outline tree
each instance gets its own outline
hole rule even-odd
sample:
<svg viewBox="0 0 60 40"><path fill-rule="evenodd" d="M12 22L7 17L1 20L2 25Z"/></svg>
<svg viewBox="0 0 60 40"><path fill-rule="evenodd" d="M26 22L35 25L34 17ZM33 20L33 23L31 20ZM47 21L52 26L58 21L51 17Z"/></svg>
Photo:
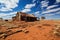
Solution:
<svg viewBox="0 0 60 40"><path fill-rule="evenodd" d="M43 17L42 15L41 19L45 19L44 15Z"/></svg>

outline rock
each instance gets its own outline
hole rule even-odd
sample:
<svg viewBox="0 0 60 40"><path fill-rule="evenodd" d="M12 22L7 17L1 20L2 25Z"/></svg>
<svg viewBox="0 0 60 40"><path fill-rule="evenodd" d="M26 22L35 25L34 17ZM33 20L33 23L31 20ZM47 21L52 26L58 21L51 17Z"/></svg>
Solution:
<svg viewBox="0 0 60 40"><path fill-rule="evenodd" d="M29 33L29 31L25 31L25 33Z"/></svg>

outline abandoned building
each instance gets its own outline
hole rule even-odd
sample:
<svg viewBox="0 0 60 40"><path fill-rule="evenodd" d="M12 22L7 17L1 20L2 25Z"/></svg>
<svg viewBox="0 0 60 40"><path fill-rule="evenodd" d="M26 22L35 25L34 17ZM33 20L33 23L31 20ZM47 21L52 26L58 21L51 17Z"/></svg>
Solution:
<svg viewBox="0 0 60 40"><path fill-rule="evenodd" d="M33 14L29 14L21 12L17 12L16 16L12 17L13 21L15 20L20 21L37 21L37 16L36 18Z"/></svg>

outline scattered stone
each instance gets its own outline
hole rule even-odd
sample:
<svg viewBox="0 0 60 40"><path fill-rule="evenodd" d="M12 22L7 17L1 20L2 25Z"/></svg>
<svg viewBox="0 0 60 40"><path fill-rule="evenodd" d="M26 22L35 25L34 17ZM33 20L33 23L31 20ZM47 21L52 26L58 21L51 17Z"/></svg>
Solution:
<svg viewBox="0 0 60 40"><path fill-rule="evenodd" d="M7 36L7 34L5 33L3 34L1 34L0 37L1 38L5 39Z"/></svg>
<svg viewBox="0 0 60 40"><path fill-rule="evenodd" d="M22 30L18 30L14 33L21 32L22 32Z"/></svg>
<svg viewBox="0 0 60 40"><path fill-rule="evenodd" d="M29 33L29 31L25 31L24 33Z"/></svg>
<svg viewBox="0 0 60 40"><path fill-rule="evenodd" d="M24 33L28 33L30 32L26 29L24 29L23 31Z"/></svg>
<svg viewBox="0 0 60 40"><path fill-rule="evenodd" d="M56 28L55 28L53 33L57 36L60 36L60 26L58 25L57 24Z"/></svg>

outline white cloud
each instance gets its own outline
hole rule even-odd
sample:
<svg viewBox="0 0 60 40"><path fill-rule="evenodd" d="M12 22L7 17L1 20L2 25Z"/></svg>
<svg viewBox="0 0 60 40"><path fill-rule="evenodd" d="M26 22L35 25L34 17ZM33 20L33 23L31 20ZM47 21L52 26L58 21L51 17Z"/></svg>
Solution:
<svg viewBox="0 0 60 40"><path fill-rule="evenodd" d="M18 6L17 2L18 4L19 0L0 0L0 2L2 6L1 5L0 7L1 7L0 10L1 11L12 11L12 9ZM5 6L5 7L4 8L4 6Z"/></svg>
<svg viewBox="0 0 60 40"><path fill-rule="evenodd" d="M56 14L54 14L45 14L45 16L52 16Z"/></svg>
<svg viewBox="0 0 60 40"><path fill-rule="evenodd" d="M43 6L40 7L47 7L49 2L47 1L41 1L41 5Z"/></svg>
<svg viewBox="0 0 60 40"><path fill-rule="evenodd" d="M48 6L47 9L49 9L59 6L57 5L51 5L53 6Z"/></svg>
<svg viewBox="0 0 60 40"><path fill-rule="evenodd" d="M36 0L31 1L34 3Z"/></svg>
<svg viewBox="0 0 60 40"><path fill-rule="evenodd" d="M31 11L31 9L24 9L20 12L27 12Z"/></svg>
<svg viewBox="0 0 60 40"><path fill-rule="evenodd" d="M35 6L35 2L34 4L28 4L24 7L27 8L31 8Z"/></svg>
<svg viewBox="0 0 60 40"><path fill-rule="evenodd" d="M35 2L34 4L28 4L24 7L26 8L21 11L22 12L30 12L31 11L30 7L31 8L35 6Z"/></svg>
<svg viewBox="0 0 60 40"><path fill-rule="evenodd" d="M2 13L0 13L0 17L6 16L6 14Z"/></svg>
<svg viewBox="0 0 60 40"><path fill-rule="evenodd" d="M56 8L54 9L53 9L42 12L44 15L44 13L48 13L55 12L60 10L60 8Z"/></svg>
<svg viewBox="0 0 60 40"><path fill-rule="evenodd" d="M35 13L35 14L39 14L39 11L38 11L36 12Z"/></svg>
<svg viewBox="0 0 60 40"><path fill-rule="evenodd" d="M40 14L39 15L40 12L38 10L36 13L35 11L35 15L37 18Z"/></svg>
<svg viewBox="0 0 60 40"><path fill-rule="evenodd" d="M13 12L9 13L8 14L6 13L0 13L0 17L4 17L5 16L6 17L11 15L14 16L13 14L16 14L18 12Z"/></svg>
<svg viewBox="0 0 60 40"><path fill-rule="evenodd" d="M56 14L60 14L60 11L59 11L57 12L56 13Z"/></svg>
<svg viewBox="0 0 60 40"><path fill-rule="evenodd" d="M58 2L59 4L60 0L56 0L57 4Z"/></svg>

